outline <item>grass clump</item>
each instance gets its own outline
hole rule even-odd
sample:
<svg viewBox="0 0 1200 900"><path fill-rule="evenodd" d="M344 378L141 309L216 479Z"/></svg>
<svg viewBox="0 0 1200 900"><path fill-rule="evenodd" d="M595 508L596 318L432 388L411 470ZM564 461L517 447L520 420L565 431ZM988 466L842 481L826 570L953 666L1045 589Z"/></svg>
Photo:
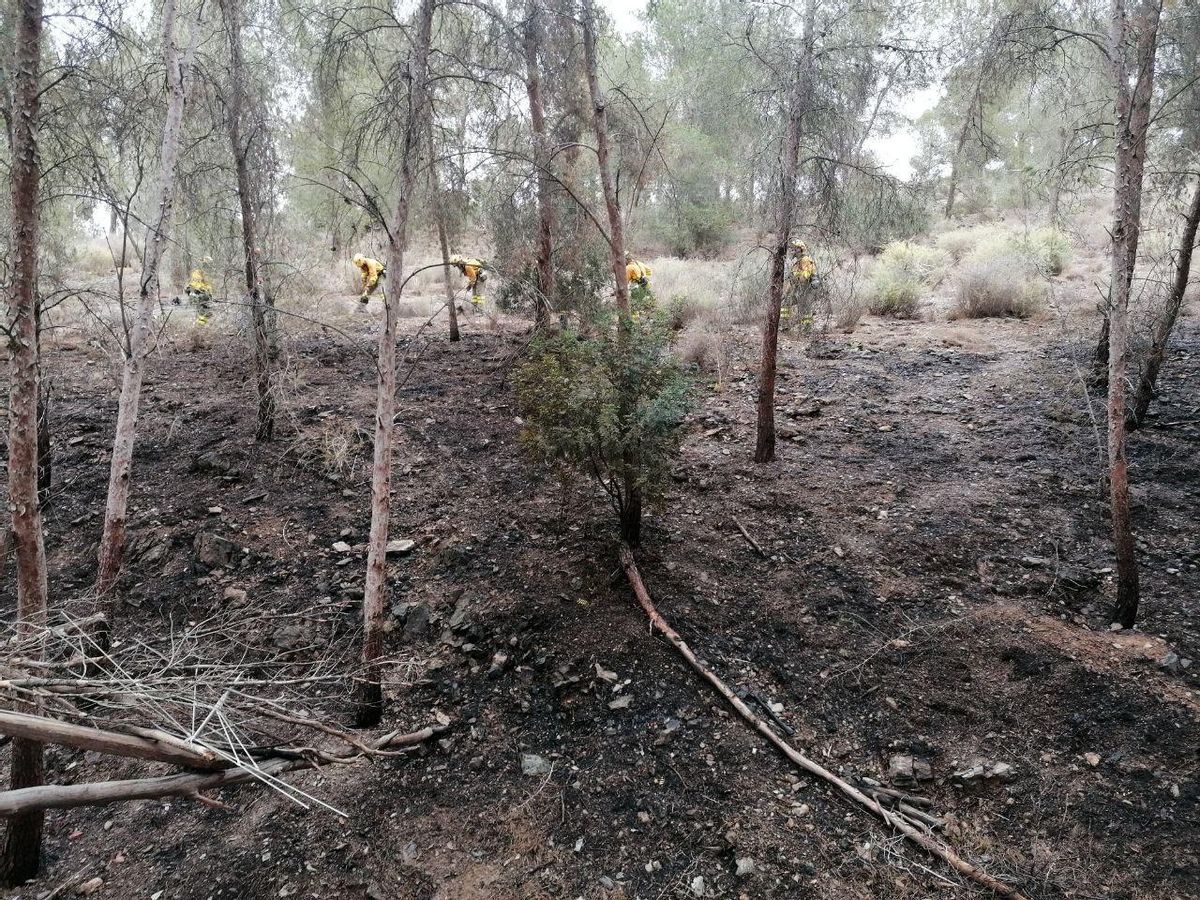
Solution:
<svg viewBox="0 0 1200 900"><path fill-rule="evenodd" d="M942 280L950 264L950 254L941 249L898 240L887 245L875 263L867 287L867 308L873 315L885 315L900 318L915 317L921 298Z"/></svg>

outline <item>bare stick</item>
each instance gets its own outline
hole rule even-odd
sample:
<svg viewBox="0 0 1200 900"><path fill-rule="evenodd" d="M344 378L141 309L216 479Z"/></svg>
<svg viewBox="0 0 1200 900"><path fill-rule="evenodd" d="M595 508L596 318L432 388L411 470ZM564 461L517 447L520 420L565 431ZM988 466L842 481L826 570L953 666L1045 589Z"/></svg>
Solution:
<svg viewBox="0 0 1200 900"><path fill-rule="evenodd" d="M736 526L744 538L757 553L761 558L769 558L763 549L751 535L742 523L736 517L733 520Z"/></svg>
<svg viewBox="0 0 1200 900"><path fill-rule="evenodd" d="M163 741L135 735L127 735L92 727L77 725L42 716L0 710L0 733L107 754L169 763L189 768L218 769L228 767L226 763L207 748L184 741Z"/></svg>
<svg viewBox="0 0 1200 900"><path fill-rule="evenodd" d="M236 767L213 773L179 774L166 776L69 785L42 786L0 792L0 817L10 817L34 810L108 804L122 801L170 796L190 797L211 804L213 798L201 798L200 792L274 777L288 772L314 768L321 763L348 763L363 758L361 753L353 753L340 756L313 752L299 757L279 756L264 760L256 766ZM383 750L390 747L415 746L444 731L447 726L438 724L404 735L389 734L370 745L373 750Z"/></svg>
<svg viewBox="0 0 1200 900"><path fill-rule="evenodd" d="M1027 900L1023 894L958 856L952 849L915 825L900 812L886 809L879 803L845 780L813 761L797 750L754 713L722 680L697 658L681 637L658 612L643 583L632 552L625 544L620 547L620 561L639 603L654 627L678 650L692 668L708 681L737 711L740 715L796 765L838 788L845 796L874 813L914 843L945 862L958 872L1008 900Z"/></svg>

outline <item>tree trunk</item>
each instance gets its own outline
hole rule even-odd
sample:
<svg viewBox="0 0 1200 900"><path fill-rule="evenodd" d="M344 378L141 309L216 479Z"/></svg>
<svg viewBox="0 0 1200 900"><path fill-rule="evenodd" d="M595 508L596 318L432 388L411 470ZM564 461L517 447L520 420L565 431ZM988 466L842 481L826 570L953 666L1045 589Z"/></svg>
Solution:
<svg viewBox="0 0 1200 900"><path fill-rule="evenodd" d="M606 101L599 84L594 0L583 0L583 38L586 76L593 109L593 126L597 143L597 161L609 227L610 262L614 279L618 312L617 351L619 360L618 409L618 424L625 446L623 454L620 518L620 529L623 537L632 546L639 547L642 506L639 453L628 442L634 405L633 386L630 382L632 322L626 270L622 217L611 168Z"/></svg>
<svg viewBox="0 0 1200 900"><path fill-rule="evenodd" d="M384 324L381 330L378 358L377 407L372 477L371 516L363 607L364 624L363 669L356 687L356 722L361 727L370 727L378 723L382 715L383 701L380 659L383 651L384 622L387 596L386 557L390 519L390 493L396 386L396 331L407 239L408 218L423 146L429 127L427 120L428 65L435 0L421 0L411 61L410 103L403 141L399 193L395 215L390 228L388 268L391 275L385 282Z"/></svg>
<svg viewBox="0 0 1200 900"><path fill-rule="evenodd" d="M1137 385L1131 411L1127 417L1126 428L1134 431L1143 424L1155 391L1156 381L1165 359L1166 349L1182 306L1190 278L1191 264L1200 224L1200 182L1196 183L1189 208L1185 217L1183 233L1181 237L1173 282L1162 313L1156 322L1146 363Z"/></svg>
<svg viewBox="0 0 1200 900"><path fill-rule="evenodd" d="M245 279L250 305L254 347L253 357L257 404L256 440L267 442L273 441L276 416L276 406L272 386L272 342L269 332L265 284L262 275L262 250L258 229L257 208L262 195L250 172L249 157L254 136L244 137L243 120L246 94L241 32L242 6L240 0L219 0L230 50L230 80L227 116L227 126L238 186L244 256Z"/></svg>
<svg viewBox="0 0 1200 900"><path fill-rule="evenodd" d="M1137 14L1132 21L1127 17L1125 0L1113 0L1109 51L1116 96L1116 152L1111 282L1108 317L1108 439L1111 514L1117 566L1117 600L1114 619L1126 628L1135 625L1139 603L1139 583L1131 518L1125 422L1126 414L1125 382L1128 350L1128 320L1129 302L1140 234L1141 199L1161 0L1137 0ZM1136 46L1128 47L1131 35ZM1132 48L1136 58L1128 58Z"/></svg>
<svg viewBox="0 0 1200 900"><path fill-rule="evenodd" d="M450 256L445 214L445 205L442 201L440 177L438 172L431 120L428 152L429 156L429 176L431 196L431 202L443 267L443 278L449 322L449 341L454 342L461 341L450 262Z"/></svg>
<svg viewBox="0 0 1200 900"><path fill-rule="evenodd" d="M15 51L12 81L10 133L11 159L12 267L9 299L8 338L10 373L8 457L8 503L16 562L17 605L16 624L19 635L27 635L44 626L47 614L47 587L46 564L38 490L38 408L40 395L37 321L37 271L40 164L37 141L43 3L39 0L21 0L15 4ZM44 814L35 810L12 819L8 825L0 863L0 882L17 887L39 872ZM44 777L43 744L21 737L12 741L10 785L14 789L40 786ZM36 712L36 705L18 701L13 707L19 711Z"/></svg>
<svg viewBox="0 0 1200 900"><path fill-rule="evenodd" d="M125 321L124 368L111 463L104 524L100 546L96 589L102 595L111 595L116 585L122 562L133 456L143 375L155 309L159 299L159 269L169 238L175 195L178 156L181 142L185 96L185 75L190 63L195 29L190 29L187 50L182 49L175 37L176 0L165 0L162 16L163 45L168 87L168 105L162 136L156 222L148 228L144 250L138 306L132 327Z"/></svg>
<svg viewBox="0 0 1200 900"><path fill-rule="evenodd" d="M769 273L768 309L764 323L758 388L755 462L764 463L774 460L776 437L774 404L776 387L778 340L780 317L786 277L786 265L790 234L794 220L799 156L805 99L814 34L814 2L809 0L806 10L804 45L798 58L789 95L787 128L780 160L780 193L776 206L775 237Z"/></svg>
<svg viewBox="0 0 1200 900"><path fill-rule="evenodd" d="M552 258L554 225L553 186L550 169L551 159L549 150L537 50L541 42L541 30L539 26L540 7L536 0L530 0L527 6L527 15L524 27L524 51L526 70L526 85L531 118L537 185L538 214L539 218L537 255L538 291L535 301L535 326L540 329L548 323L550 309L555 303L555 275Z"/></svg>

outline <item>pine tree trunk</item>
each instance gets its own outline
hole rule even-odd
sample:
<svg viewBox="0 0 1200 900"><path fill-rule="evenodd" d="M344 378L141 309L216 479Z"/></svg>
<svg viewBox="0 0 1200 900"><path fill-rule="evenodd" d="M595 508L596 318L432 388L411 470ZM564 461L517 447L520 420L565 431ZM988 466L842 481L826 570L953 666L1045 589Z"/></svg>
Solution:
<svg viewBox="0 0 1200 900"><path fill-rule="evenodd" d="M105 516L98 560L97 592L110 596L115 588L122 564L133 456L143 375L156 306L159 301L159 269L168 243L175 197L178 158L181 141L185 98L185 76L193 49L190 38L185 52L175 38L176 0L165 0L162 16L163 41L168 87L168 105L161 147L156 221L148 230L144 249L139 298L134 323L125 322L127 343L123 348L125 359L108 488Z"/></svg>
<svg viewBox="0 0 1200 900"><path fill-rule="evenodd" d="M428 152L430 180L431 202L443 268L443 279L449 323L449 342L457 342L461 340L451 269L448 236L446 224L445 203L443 202L431 121Z"/></svg>
<svg viewBox="0 0 1200 900"><path fill-rule="evenodd" d="M427 121L428 64L435 0L421 0L411 61L410 103L403 141L399 196L390 231L388 270L391 275L385 282L384 322L379 343L376 421L372 475L371 516L363 612L364 619L363 668L356 689L356 720L359 727L372 727L380 721L383 709L381 663L387 595L386 551L390 521L390 496L396 384L396 332L410 208L429 125Z"/></svg>
<svg viewBox="0 0 1200 900"><path fill-rule="evenodd" d="M257 405L255 440L266 442L273 441L276 416L276 406L272 386L272 343L268 320L266 291L262 275L262 249L258 232L257 209L261 193L250 172L249 160L253 136L244 137L243 120L246 94L241 32L242 7L240 0L219 0L230 51L230 80L227 116L227 126L237 181L241 219L245 277L250 306L254 348L253 355Z"/></svg>
<svg viewBox="0 0 1200 900"><path fill-rule="evenodd" d="M786 264L790 235L794 222L800 146L814 34L814 1L809 0L806 10L804 45L797 59L788 101L788 121L780 161L780 193L776 203L775 236L769 272L768 307L764 323L758 388L755 463L767 463L775 459L776 430L774 405L776 390L779 325L786 278Z"/></svg>
<svg viewBox="0 0 1200 900"><path fill-rule="evenodd" d="M1157 379L1165 359L1166 350L1185 297L1190 278L1191 265L1200 224L1200 182L1196 183L1190 205L1185 217L1184 227L1180 242L1173 281L1164 309L1156 322L1146 363L1138 381L1132 406L1126 421L1127 429L1134 430L1143 424L1154 396Z"/></svg>
<svg viewBox="0 0 1200 900"><path fill-rule="evenodd" d="M597 143L597 161L609 227L610 262L615 283L618 318L617 349L621 382L618 386L618 426L624 436L628 435L633 411L633 385L629 383L631 371L631 313L626 270L623 222L611 168L606 101L599 85L595 27L596 19L593 0L583 0L583 38L586 76L593 109L593 126ZM642 509L642 492L639 480L640 460L637 451L627 441L622 462L621 510L620 525L622 535L632 547L639 547Z"/></svg>
<svg viewBox="0 0 1200 900"><path fill-rule="evenodd" d="M539 24L540 7L536 0L531 0L527 5L527 16L524 28L524 49L527 93L530 110L537 184L538 220L538 244L537 255L538 293L535 299L535 324L539 329L549 322L549 310L555 303L556 288L553 261L554 210L553 203L553 185L550 170L551 162L545 118L537 51L542 38Z"/></svg>
<svg viewBox="0 0 1200 900"><path fill-rule="evenodd" d="M12 76L11 157L12 262L8 325L9 375L8 503L16 562L17 603L16 624L18 633L27 635L45 624L47 613L47 573L38 490L38 408L40 400L37 315L40 163L37 144L39 105L40 53L43 9L41 0L19 0L15 5L15 55ZM0 863L0 882L15 887L38 874L44 814L39 811L9 818ZM44 780L43 744L20 737L12 740L10 785L14 789L39 786ZM21 701L12 704L17 711L36 712L36 705Z"/></svg>
<svg viewBox="0 0 1200 900"><path fill-rule="evenodd" d="M1117 590L1115 620L1126 628L1135 625L1139 603L1139 582L1131 517L1125 423L1126 413L1125 385L1128 350L1128 317L1130 296L1140 234L1141 198L1151 102L1161 0L1138 0L1136 17L1130 22L1124 0L1113 0L1109 51L1116 94L1116 152L1111 282L1108 316L1108 442L1111 515L1116 558ZM1128 45L1131 35L1134 39L1134 49ZM1130 59L1131 48L1136 56Z"/></svg>

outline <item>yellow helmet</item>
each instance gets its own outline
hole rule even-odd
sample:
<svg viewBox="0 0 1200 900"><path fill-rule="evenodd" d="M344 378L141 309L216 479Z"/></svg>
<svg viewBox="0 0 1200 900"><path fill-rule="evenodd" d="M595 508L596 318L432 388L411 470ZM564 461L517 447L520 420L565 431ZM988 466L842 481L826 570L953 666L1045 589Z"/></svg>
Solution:
<svg viewBox="0 0 1200 900"><path fill-rule="evenodd" d="M367 259L361 254L355 254L352 259L353 264L357 266L361 266Z"/></svg>
<svg viewBox="0 0 1200 900"><path fill-rule="evenodd" d="M456 264L464 261L462 256L458 254L452 254L448 261L452 264Z"/></svg>
<svg viewBox="0 0 1200 900"><path fill-rule="evenodd" d="M807 252L807 246L800 238L793 238L790 243L793 250L802 253Z"/></svg>

